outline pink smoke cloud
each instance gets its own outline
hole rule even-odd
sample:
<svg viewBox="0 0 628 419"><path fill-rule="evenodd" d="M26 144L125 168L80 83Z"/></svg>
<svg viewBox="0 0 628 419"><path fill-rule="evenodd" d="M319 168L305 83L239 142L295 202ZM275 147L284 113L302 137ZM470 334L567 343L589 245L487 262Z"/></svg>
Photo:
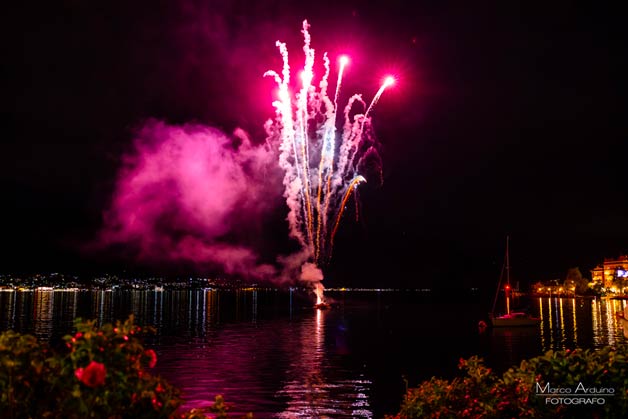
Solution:
<svg viewBox="0 0 628 419"><path fill-rule="evenodd" d="M217 129L196 124L173 126L152 119L142 127L135 140L133 151L124 157L111 204L104 214L104 225L99 236L99 248L122 244L126 250L133 249L135 260L147 262L184 262L250 278L272 280L287 274L279 272L274 263L262 262L251 241L247 239L277 202L275 198L281 195L281 181L277 171L276 155L268 144L254 145L243 130L237 130L231 138Z"/></svg>

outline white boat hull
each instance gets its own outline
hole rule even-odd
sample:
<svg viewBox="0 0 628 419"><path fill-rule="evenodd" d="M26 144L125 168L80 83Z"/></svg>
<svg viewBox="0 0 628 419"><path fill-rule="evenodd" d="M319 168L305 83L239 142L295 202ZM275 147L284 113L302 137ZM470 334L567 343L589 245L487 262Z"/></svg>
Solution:
<svg viewBox="0 0 628 419"><path fill-rule="evenodd" d="M524 313L512 313L505 315L491 318L490 320L493 327L513 327L532 326L536 326L540 324L541 320L540 318L532 317Z"/></svg>

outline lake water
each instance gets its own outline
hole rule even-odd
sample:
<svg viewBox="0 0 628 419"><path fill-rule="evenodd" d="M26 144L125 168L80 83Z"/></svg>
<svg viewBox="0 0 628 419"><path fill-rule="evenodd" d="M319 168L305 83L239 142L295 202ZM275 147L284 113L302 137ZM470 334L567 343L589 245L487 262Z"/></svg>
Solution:
<svg viewBox="0 0 628 419"><path fill-rule="evenodd" d="M0 330L14 329L53 343L71 331L74 318L97 319L100 324L135 315L137 324L154 326L158 332L146 340L146 346L155 348L159 359L155 372L183 390L186 408L210 406L216 394L222 394L231 406L231 414L253 412L255 418L379 418L397 411L406 388L434 376L450 378L457 374L458 358L479 355L498 372L549 349L595 348L626 343L623 332L613 313L625 308L625 301L600 299L534 298L525 301L532 314L540 315L543 321L539 327L479 330L478 321L486 317L489 299L478 295L437 296L423 292L355 291L328 291L325 296L336 304L328 310L314 310L311 299L297 291L259 290L197 290L167 291L0 291Z"/></svg>

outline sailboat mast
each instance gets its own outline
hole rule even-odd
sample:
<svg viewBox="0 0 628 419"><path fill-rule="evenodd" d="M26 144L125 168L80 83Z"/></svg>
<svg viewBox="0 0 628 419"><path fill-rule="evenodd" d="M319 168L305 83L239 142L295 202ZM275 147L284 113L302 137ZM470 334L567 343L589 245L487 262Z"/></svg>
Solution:
<svg viewBox="0 0 628 419"><path fill-rule="evenodd" d="M507 236L506 247L506 285L505 289L506 299L506 308L507 314L510 314L510 277L509 248L509 236Z"/></svg>
<svg viewBox="0 0 628 419"><path fill-rule="evenodd" d="M507 236L506 249L506 276L508 288L510 285L510 277L509 272L510 272L509 253L509 236Z"/></svg>

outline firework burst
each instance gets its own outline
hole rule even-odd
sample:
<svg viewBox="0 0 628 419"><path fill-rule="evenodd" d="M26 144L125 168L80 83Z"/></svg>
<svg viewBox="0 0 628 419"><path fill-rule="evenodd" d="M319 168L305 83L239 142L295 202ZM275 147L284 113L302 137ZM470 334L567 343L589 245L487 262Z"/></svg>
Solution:
<svg viewBox="0 0 628 419"><path fill-rule="evenodd" d="M386 88L395 82L392 77L387 77L368 106L359 93L351 96L339 115L338 101L344 71L349 59L345 56L339 58L338 75L333 96L328 95L330 72L330 60L327 54L323 55L324 72L316 87L314 73L315 52L312 48L308 22L304 20L303 27L305 62L296 88L292 88L288 51L285 43L276 41L283 60L282 72L268 71L264 75L275 79L278 87L278 98L272 103L276 110L276 118L266 125L272 142L279 142L279 164L285 172L283 180L284 194L289 210L287 218L291 236L297 240L306 252L310 263L320 267L328 263L332 255L334 240L348 200L354 195L359 185L367 180L360 172L366 160L374 161L381 178L381 165L372 134L370 112Z"/></svg>

